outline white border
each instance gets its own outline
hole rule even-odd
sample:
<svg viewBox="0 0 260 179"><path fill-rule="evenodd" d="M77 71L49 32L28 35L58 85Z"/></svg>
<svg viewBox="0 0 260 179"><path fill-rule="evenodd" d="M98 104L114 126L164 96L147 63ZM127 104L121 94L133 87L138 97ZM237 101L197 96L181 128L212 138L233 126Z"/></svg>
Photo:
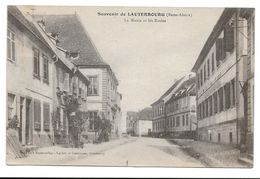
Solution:
<svg viewBox="0 0 260 179"><path fill-rule="evenodd" d="M8 4L13 5L72 5L107 6L143 6L166 7L168 6L173 7L256 7L256 31L259 32L258 14L259 0L198 0L178 0L180 1L172 0L123 0L98 0L94 1L88 0L41 0L36 1L28 0L18 1L20 0L14 0L10 1L4 0L0 8L1 15L0 18L0 22L2 22L2 26L0 35L1 47L2 65L0 65L0 80L2 84L0 88L1 100L0 115L1 113L0 128L0 176L25 177L161 177L223 177L221 178L235 177L240 178L255 177L259 176L260 163L259 150L260 152L259 143L259 130L255 130L255 154L254 169L215 169L193 168L189 169L185 168L139 168L127 167L129 168L121 167L63 167L59 166L55 167L45 166L7 166L5 163L5 117L6 109L5 105L6 91L6 54L6 28L7 20L6 7ZM256 129L260 128L259 117L259 109L257 112L257 106L260 106L259 101L259 81L255 80L255 105L256 109L255 114L255 121L254 125ZM256 50L255 74L255 79L259 79L259 73L257 69L259 69L258 55L258 51ZM258 50L259 35L256 33L256 48Z"/></svg>

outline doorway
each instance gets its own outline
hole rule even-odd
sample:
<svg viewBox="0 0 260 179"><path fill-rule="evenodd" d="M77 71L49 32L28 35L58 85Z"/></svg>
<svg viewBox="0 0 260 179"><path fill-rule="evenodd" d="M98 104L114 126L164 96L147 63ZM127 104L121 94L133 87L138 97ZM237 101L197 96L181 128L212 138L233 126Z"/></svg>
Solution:
<svg viewBox="0 0 260 179"><path fill-rule="evenodd" d="M25 98L24 97L20 97L20 109L19 120L20 118L19 123L19 130L18 128L19 140L21 144L22 142L22 137L23 139L22 135L23 127L23 122L24 118L23 120L24 116L24 102Z"/></svg>
<svg viewBox="0 0 260 179"><path fill-rule="evenodd" d="M31 124L31 120L32 114L31 116L32 110L32 104L31 106L32 100L30 99L26 99L26 113L25 128L25 145L29 145L32 144L30 134L31 130L30 129Z"/></svg>

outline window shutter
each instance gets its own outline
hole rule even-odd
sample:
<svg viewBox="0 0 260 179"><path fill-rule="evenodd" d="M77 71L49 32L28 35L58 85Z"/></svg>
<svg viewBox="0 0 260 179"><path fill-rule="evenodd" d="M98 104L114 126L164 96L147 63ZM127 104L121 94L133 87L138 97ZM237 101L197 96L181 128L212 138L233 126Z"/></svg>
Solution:
<svg viewBox="0 0 260 179"><path fill-rule="evenodd" d="M224 41L225 39L224 47L225 51L230 52L234 49L234 28L229 24L228 23L225 27L224 32Z"/></svg>
<svg viewBox="0 0 260 179"><path fill-rule="evenodd" d="M64 73L64 86L63 90L69 92L69 73Z"/></svg>
<svg viewBox="0 0 260 179"><path fill-rule="evenodd" d="M44 103L44 107L43 105L44 109L44 114L43 112L44 116L43 115L44 118L44 130L50 130L50 107L48 103Z"/></svg>
<svg viewBox="0 0 260 179"><path fill-rule="evenodd" d="M67 119L66 111L63 109L63 130L67 130L67 123L66 119Z"/></svg>
<svg viewBox="0 0 260 179"><path fill-rule="evenodd" d="M41 105L40 101L35 99L34 102L34 129L37 130L41 130Z"/></svg>
<svg viewBox="0 0 260 179"><path fill-rule="evenodd" d="M225 55L224 50L224 45L222 37L221 39L217 39L216 44L216 59L219 65L219 61L224 59Z"/></svg>

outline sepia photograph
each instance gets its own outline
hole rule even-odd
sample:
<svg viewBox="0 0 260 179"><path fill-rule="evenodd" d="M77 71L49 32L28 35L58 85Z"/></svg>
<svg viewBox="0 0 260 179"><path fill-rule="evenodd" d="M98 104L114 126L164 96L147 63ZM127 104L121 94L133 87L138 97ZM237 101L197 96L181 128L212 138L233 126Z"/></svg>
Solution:
<svg viewBox="0 0 260 179"><path fill-rule="evenodd" d="M243 7L155 7L101 6L7 5L6 10L7 14L6 81L6 164L10 166L24 165L60 166L157 167L188 168L243 168L250 169L254 167L254 150L255 36L255 8Z"/></svg>

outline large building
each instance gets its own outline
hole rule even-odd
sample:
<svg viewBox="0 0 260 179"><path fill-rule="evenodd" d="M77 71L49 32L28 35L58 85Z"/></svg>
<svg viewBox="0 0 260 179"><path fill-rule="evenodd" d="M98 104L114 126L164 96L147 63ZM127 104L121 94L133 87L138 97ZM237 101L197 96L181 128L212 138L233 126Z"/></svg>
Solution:
<svg viewBox="0 0 260 179"><path fill-rule="evenodd" d="M202 140L221 143L239 145L244 148L246 144L251 142L247 141L253 138L245 139L246 136L253 136L253 120L252 116L253 112L253 83L254 49L253 45L254 33L254 11L251 9L240 9L226 8L218 20L206 42L192 70L196 75L196 85L198 120L198 138ZM247 97L244 97L244 89ZM246 89L247 84L250 86Z"/></svg>
<svg viewBox="0 0 260 179"><path fill-rule="evenodd" d="M19 135L19 140L22 145L34 145L41 146L52 145L53 141L54 141L53 136L52 119L51 115L53 111L53 106L52 102L53 98L53 85L52 80L54 76L53 71L54 65L52 61L53 52L35 26L14 6L8 6L8 18L7 41L7 113L7 127L16 128L16 127ZM18 124L13 126L15 120L17 120Z"/></svg>
<svg viewBox="0 0 260 179"><path fill-rule="evenodd" d="M111 137L115 137L119 135L118 132L118 124L121 120L121 113L120 100L122 96L117 93L118 81L110 65L105 62L100 55L90 38L77 15L73 14L74 15L56 15L34 16L37 20L43 20L45 23L45 28L48 33L54 33L58 34L58 38L59 40L58 44L61 48L66 49L68 53L71 57L71 60L90 81L87 92L87 101L89 117L89 129L88 133L90 138L94 139L96 135L97 129L95 120L97 120L98 116L103 116L110 121L111 125ZM118 99L118 94L120 97Z"/></svg>
<svg viewBox="0 0 260 179"><path fill-rule="evenodd" d="M78 102L79 111L86 112L86 99L85 95L89 81L83 74L66 56L63 49L58 47L54 36L46 33L43 21L36 22L29 14L23 14L16 6L8 6L8 13L7 52L7 76L8 116L7 127L12 128L17 130L20 143L25 146L44 146L60 142L56 139L64 137L67 144L72 138L74 129L70 128L70 118L68 110L68 104L65 98L74 99ZM61 136L57 137L58 133ZM18 124L15 123L17 119Z"/></svg>
<svg viewBox="0 0 260 179"><path fill-rule="evenodd" d="M134 135L139 136L151 136L152 132L152 108L151 108L148 107L143 109L137 113L137 118L133 125L134 130Z"/></svg>
<svg viewBox="0 0 260 179"><path fill-rule="evenodd" d="M153 135L158 137L163 136L179 138L194 138L196 127L196 107L194 87L194 74L190 73L176 81L158 100L151 105L153 109Z"/></svg>
<svg viewBox="0 0 260 179"><path fill-rule="evenodd" d="M193 75L188 77L168 100L165 100L166 125L166 135L173 138L190 138L194 139L196 135L196 122L197 124L196 115L196 99L195 80L195 76Z"/></svg>

